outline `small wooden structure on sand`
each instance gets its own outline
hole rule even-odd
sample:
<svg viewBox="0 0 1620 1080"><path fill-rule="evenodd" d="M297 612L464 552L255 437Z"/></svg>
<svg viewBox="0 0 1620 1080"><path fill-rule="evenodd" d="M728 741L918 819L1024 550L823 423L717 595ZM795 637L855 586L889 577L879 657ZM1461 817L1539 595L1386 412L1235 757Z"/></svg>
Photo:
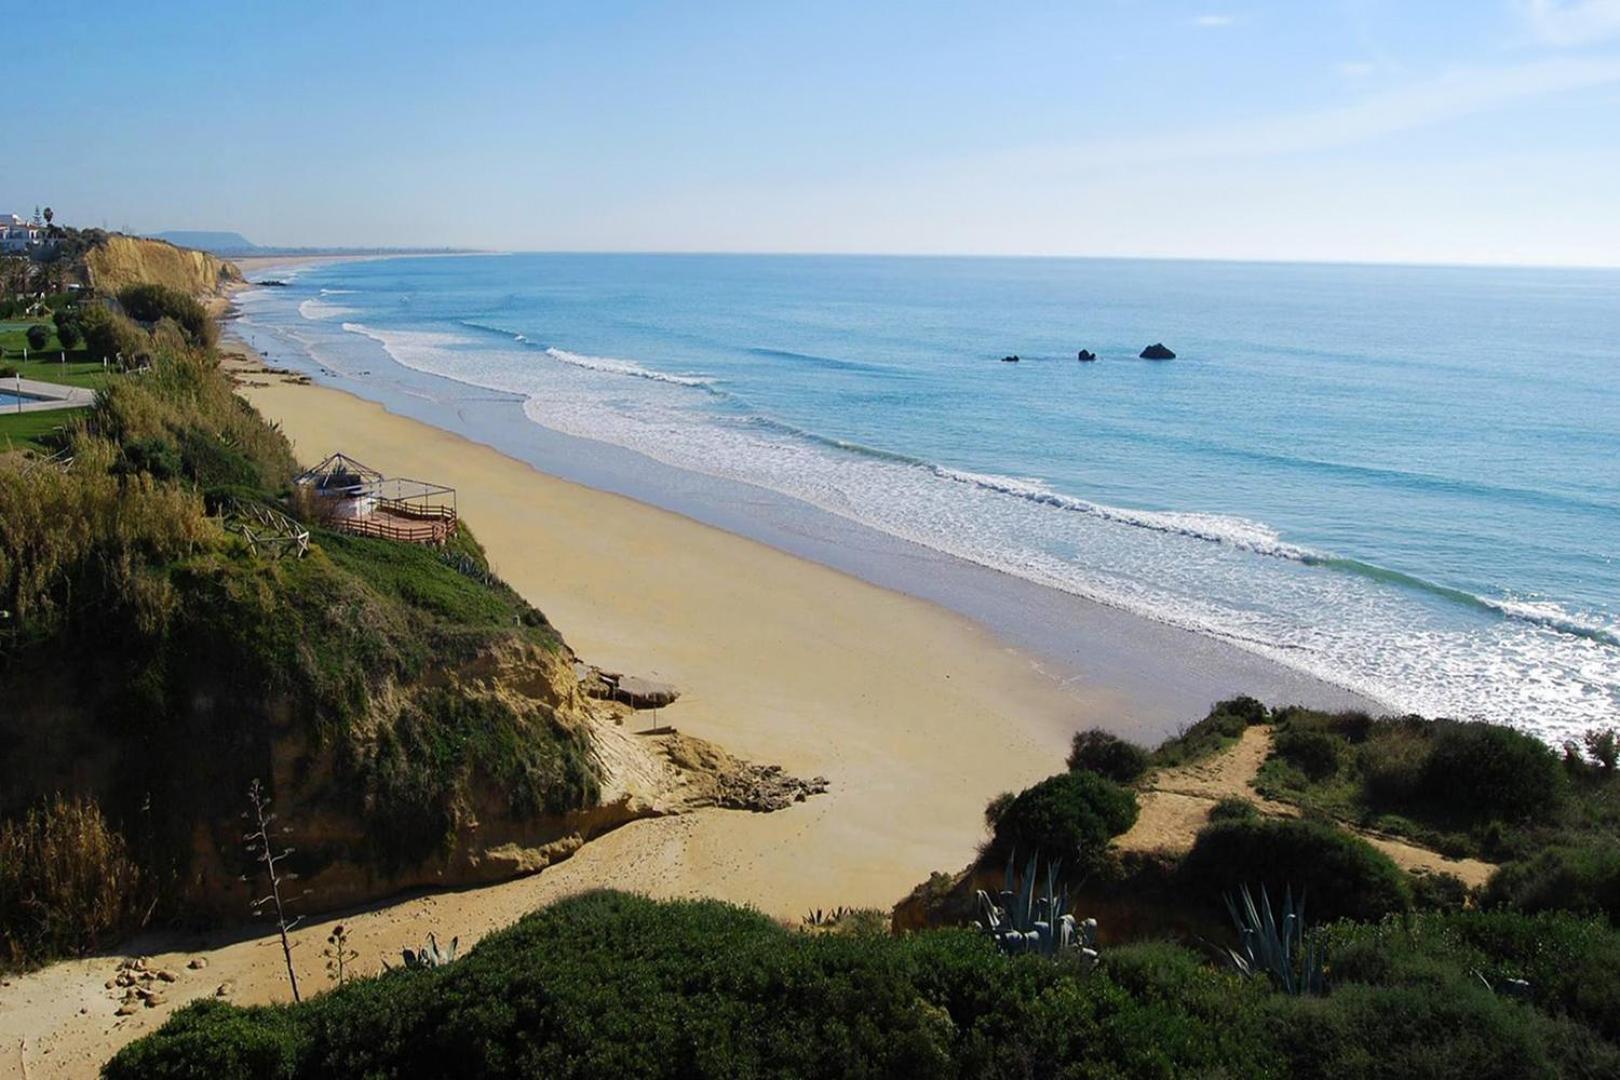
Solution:
<svg viewBox="0 0 1620 1080"><path fill-rule="evenodd" d="M456 492L453 488L406 478L388 478L341 453L336 453L301 475L294 481L306 494L308 508L328 527L353 534L427 545L443 545L457 528Z"/></svg>

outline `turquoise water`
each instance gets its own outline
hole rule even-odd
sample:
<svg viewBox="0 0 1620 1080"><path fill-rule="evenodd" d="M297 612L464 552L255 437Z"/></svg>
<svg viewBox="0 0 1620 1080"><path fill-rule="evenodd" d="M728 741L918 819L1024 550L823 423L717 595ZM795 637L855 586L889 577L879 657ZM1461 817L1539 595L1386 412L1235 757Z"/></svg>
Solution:
<svg viewBox="0 0 1620 1080"><path fill-rule="evenodd" d="M520 396L534 425L632 450L678 468L770 489L910 541L1048 586L1223 639L1396 708L1507 721L1557 738L1620 713L1620 272L1131 261L708 256L512 255L351 263L299 271L289 287L245 294L245 322L296 344L338 378L388 365ZM1173 362L1137 360L1143 346L1161 340L1179 354ZM1101 356L1094 365L1075 362L1080 347Z"/></svg>
<svg viewBox="0 0 1620 1080"><path fill-rule="evenodd" d="M11 407L15 407L21 404L36 404L39 399L26 396L21 396L11 393L0 391L0 408Z"/></svg>

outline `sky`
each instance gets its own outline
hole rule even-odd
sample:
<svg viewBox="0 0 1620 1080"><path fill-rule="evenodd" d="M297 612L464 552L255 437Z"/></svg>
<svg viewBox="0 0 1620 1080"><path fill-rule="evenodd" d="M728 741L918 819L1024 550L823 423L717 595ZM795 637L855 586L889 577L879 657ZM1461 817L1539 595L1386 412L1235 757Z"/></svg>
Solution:
<svg viewBox="0 0 1620 1080"><path fill-rule="evenodd" d="M193 4L88 2L50 7L0 0L0 23L38 36L39 48L7 49L3 64L11 122L0 170L0 210L24 213L51 204L61 222L138 231L234 229L258 244L296 246L461 246L503 250L727 251L1116 256L1620 266L1620 0L1072 0L1060 2L566 2Z"/></svg>

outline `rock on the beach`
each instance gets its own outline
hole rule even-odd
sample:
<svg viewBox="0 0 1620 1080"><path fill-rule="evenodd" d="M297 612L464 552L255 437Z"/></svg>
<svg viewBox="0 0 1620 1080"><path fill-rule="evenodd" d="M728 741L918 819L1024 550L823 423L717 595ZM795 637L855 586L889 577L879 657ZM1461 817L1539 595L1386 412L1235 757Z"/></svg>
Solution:
<svg viewBox="0 0 1620 1080"><path fill-rule="evenodd" d="M233 995L236 988L234 982L228 981L221 984L216 988L215 997L227 997Z"/></svg>
<svg viewBox="0 0 1620 1080"><path fill-rule="evenodd" d="M1177 357L1174 352L1161 343L1156 343L1145 347L1140 354L1140 358L1154 360L1169 360Z"/></svg>
<svg viewBox="0 0 1620 1080"><path fill-rule="evenodd" d="M196 970L206 968L208 962L205 957L195 957L190 960L187 965L189 969Z"/></svg>

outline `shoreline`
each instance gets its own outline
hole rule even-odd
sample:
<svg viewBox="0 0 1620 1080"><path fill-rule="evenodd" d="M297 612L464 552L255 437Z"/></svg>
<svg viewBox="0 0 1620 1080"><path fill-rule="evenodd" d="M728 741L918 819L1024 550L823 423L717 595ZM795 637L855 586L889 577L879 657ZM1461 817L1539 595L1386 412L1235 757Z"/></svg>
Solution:
<svg viewBox="0 0 1620 1080"><path fill-rule="evenodd" d="M227 325L221 349L244 377L239 393L284 430L306 463L341 449L389 473L455 485L462 515L484 545L497 572L546 614L585 660L675 682L685 694L658 719L751 760L830 779L830 792L771 815L714 809L627 823L539 873L488 886L396 896L362 910L321 914L294 933L300 979L319 987L322 944L333 923L343 922L368 971L434 932L468 946L531 910L582 890L612 886L663 898L706 896L748 905L791 923L811 907L890 907L934 871L954 872L976 855L986 801L1060 770L1073 731L1099 725L1153 743L1167 729L1116 687L1061 675L979 621L936 602L643 501L548 474L532 463L336 388L272 373ZM182 1004L230 985L229 1001L246 1005L287 999L280 953L249 927L206 933L163 931L122 943L116 953L57 963L0 988L0 1044L25 1051L34 1077L91 1075L116 1048L157 1028ZM1140 636L1147 621L1119 611L1083 625L1100 664L1125 663L1146 683L1174 665L1213 694L1225 653L1177 654ZM164 1007L115 1018L102 987L125 952L181 973ZM983 580L1005 591L1015 579L985 570ZM1204 714L1200 707L1172 721L1187 724Z"/></svg>
<svg viewBox="0 0 1620 1080"><path fill-rule="evenodd" d="M227 328L257 362L293 370L319 386L492 450L547 475L665 511L934 605L981 627L1003 644L1022 652L1058 683L1105 691L1114 698L1115 712L1103 725L1120 734L1153 744L1204 715L1214 702L1243 693L1277 704L1383 712L1398 711L1387 703L1244 644L1007 572L902 537L768 488L683 469L621 446L557 432L528 418L522 397L404 366L379 347L369 365L346 358L337 368L300 335L288 336L278 325L232 319ZM290 272L312 265L288 260L280 264Z"/></svg>

